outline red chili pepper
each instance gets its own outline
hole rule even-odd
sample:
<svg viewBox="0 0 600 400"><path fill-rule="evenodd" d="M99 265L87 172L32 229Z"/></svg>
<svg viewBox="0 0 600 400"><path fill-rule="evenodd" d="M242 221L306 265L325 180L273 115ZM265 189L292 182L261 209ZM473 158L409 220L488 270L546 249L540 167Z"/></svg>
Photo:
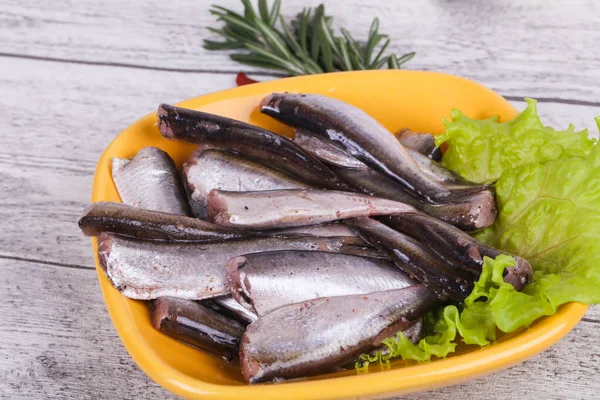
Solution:
<svg viewBox="0 0 600 400"><path fill-rule="evenodd" d="M241 86L249 84L257 83L258 81L252 79L248 77L245 73L241 72L239 72L236 77L236 82L237 86Z"/></svg>

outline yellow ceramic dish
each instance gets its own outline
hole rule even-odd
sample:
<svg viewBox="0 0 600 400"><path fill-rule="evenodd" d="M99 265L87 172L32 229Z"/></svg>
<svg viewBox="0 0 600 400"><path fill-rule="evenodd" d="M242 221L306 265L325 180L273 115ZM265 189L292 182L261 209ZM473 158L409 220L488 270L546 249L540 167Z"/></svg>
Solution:
<svg viewBox="0 0 600 400"><path fill-rule="evenodd" d="M172 392L187 398L220 399L313 399L368 398L409 393L454 384L514 365L544 350L568 333L582 317L587 307L576 303L565 305L553 316L539 320L529 329L501 337L497 342L483 349L463 348L454 356L424 364L408 364L401 361L392 362L390 368L371 367L371 372L364 374L346 371L301 380L248 386L242 379L239 368L168 338L152 328L146 304L125 298L112 286L99 267L96 259L98 277L107 307L120 338L133 359L152 379ZM443 130L442 117L447 117L454 106L473 118L486 118L498 114L502 120L511 119L518 113L504 98L477 83L457 77L438 73L405 71L364 71L292 78L245 86L203 96L182 102L180 106L218 114L259 125L283 134L291 134L290 129L257 112L257 104L268 93L280 91L318 93L338 98L361 108L393 131L406 127L419 131L439 133ZM93 189L92 201L120 201L110 176L110 165L112 157L131 157L144 146L157 146L167 151L180 167L195 145L165 140L160 135L156 126L156 118L153 112L123 131L104 152L97 166Z"/></svg>

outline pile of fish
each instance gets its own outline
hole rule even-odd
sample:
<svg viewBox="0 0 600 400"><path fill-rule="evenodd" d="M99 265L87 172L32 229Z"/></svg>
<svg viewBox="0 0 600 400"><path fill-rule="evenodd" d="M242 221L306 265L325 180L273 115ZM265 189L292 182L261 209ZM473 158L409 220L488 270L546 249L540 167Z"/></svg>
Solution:
<svg viewBox="0 0 600 400"><path fill-rule="evenodd" d="M260 111L295 128L294 141L256 126L219 116L163 104L158 108L158 128L165 138L196 143L198 147L179 172L168 154L153 146L141 149L133 159L113 159L112 178L123 203L95 203L86 209L78 223L85 235L97 237L99 263L113 286L128 298L151 301L151 322L165 334L231 361L239 358L243 378L250 383L302 377L350 365L359 355L379 348L382 339L402 332L415 342L422 336L420 318L430 307L449 302L460 303L468 295L481 272L484 256L495 257L502 253L475 240L466 232L490 226L497 215L493 187L467 182L438 164L440 153L431 135L404 130L394 135L363 111L341 101L320 95L283 93L268 96L259 104ZM514 255L515 265L505 270L505 280L519 290L532 278L529 262Z"/></svg>

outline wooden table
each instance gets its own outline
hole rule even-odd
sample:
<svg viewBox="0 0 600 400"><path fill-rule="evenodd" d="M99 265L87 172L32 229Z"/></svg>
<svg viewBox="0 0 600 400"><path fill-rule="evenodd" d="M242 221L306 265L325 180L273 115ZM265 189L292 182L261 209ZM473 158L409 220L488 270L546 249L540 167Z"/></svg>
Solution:
<svg viewBox="0 0 600 400"><path fill-rule="evenodd" d="M242 68L258 79L273 79L268 72L243 68L231 62L225 54L204 52L201 39L207 37L206 27L215 25L206 1L66 1L0 0L0 207L0 398L168 398L173 396L152 382L131 360L116 335L100 295L89 240L80 233L75 220L89 202L94 168L102 151L119 131L163 102L173 102L234 86L234 74ZM522 109L524 96L537 98L544 122L563 129L569 122L597 133L592 117L600 114L600 4L595 1L512 0L479 2L435 0L420 1L348 0L325 2L338 24L348 27L357 36L364 36L373 16L379 16L382 30L391 35L395 52L414 50L418 53L408 68L442 71L474 79L494 89ZM600 398L600 308L591 308L577 327L566 338L538 356L511 369L466 383L406 398L568 399ZM317 5L319 1L285 2L283 9L288 17L299 11L302 5ZM237 0L218 1L227 7L240 7Z"/></svg>

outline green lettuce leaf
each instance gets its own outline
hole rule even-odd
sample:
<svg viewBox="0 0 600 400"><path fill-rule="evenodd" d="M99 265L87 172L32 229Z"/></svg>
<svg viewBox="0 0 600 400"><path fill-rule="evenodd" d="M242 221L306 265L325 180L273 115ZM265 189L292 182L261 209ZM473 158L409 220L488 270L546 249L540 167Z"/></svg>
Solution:
<svg viewBox="0 0 600 400"><path fill-rule="evenodd" d="M450 147L444 156L444 163L467 179L488 182L497 178L496 191L499 214L494 224L476 235L477 239L508 252L522 256L530 262L534 270L534 280L521 293L503 281L502 275L505 268L514 264L512 257L502 255L493 260L485 256L482 272L471 293L460 307L450 305L428 312L425 325L429 334L415 345L400 333L383 341L389 351L361 357L364 364L376 361L385 363L396 356L421 362L454 353L457 337L466 344L484 346L495 341L497 330L508 333L530 325L540 317L554 314L559 306L567 302L600 303L600 253L597 249L600 239L600 148L587 138L587 131L575 132L572 127L561 133L541 125L532 100L528 100L529 107L514 120L502 124L493 120L473 121L454 110L443 141L450 141ZM532 157L523 157L528 148ZM600 131L600 116L596 121ZM505 148L493 142L503 143Z"/></svg>
<svg viewBox="0 0 600 400"><path fill-rule="evenodd" d="M480 240L498 248L522 256L532 264L535 276L534 285L527 288L527 293L537 293L546 296L554 309L565 302L576 301L588 304L600 302L600 253L597 248L600 240L600 148L596 145L587 158L566 158L545 163L535 163L505 171L496 185L497 200L500 211L496 223L476 236Z"/></svg>
<svg viewBox="0 0 600 400"><path fill-rule="evenodd" d="M459 312L456 306L452 305L432 310L427 313L424 318L425 328L430 334L423 339L417 344L413 344L407 337L400 333L393 337L384 339L382 343L388 351L377 350L373 355L364 354L360 356L356 367L360 370L368 367L370 362L378 362L382 364L388 364L390 359L401 357L405 360L413 360L421 362L430 360L432 356L443 358L454 351L456 346L455 340L457 335L457 327L459 323Z"/></svg>
<svg viewBox="0 0 600 400"><path fill-rule="evenodd" d="M394 337L385 339L382 344L386 346L388 351L379 351L372 355L362 355L360 368L365 368L369 362L388 363L390 359L400 357L421 362L430 360L432 356L442 358L455 351L457 337L459 334L463 343L484 346L496 340L496 328L503 326L505 320L513 320L508 318L510 313L514 313L514 309L507 309L506 305L518 307L522 302L515 302L515 296L524 295L515 290L512 285L505 283L502 275L505 268L515 264L514 259L506 255L502 255L493 260L485 256L481 275L472 292L465 301L460 310L456 305L449 305L429 312L425 318L425 330L430 333L418 343L414 344L400 332ZM529 324L540 315L535 314L527 318ZM525 309L523 314L529 316L529 311Z"/></svg>
<svg viewBox="0 0 600 400"><path fill-rule="evenodd" d="M467 180L480 183L489 183L498 179L505 170L529 163L544 162L573 156L586 157L596 141L588 138L587 128L576 133L572 124L565 131L556 131L550 127L544 127L537 113L536 101L532 99L524 99L529 106L513 120L499 123L497 118L482 120L473 120L454 109L450 114L452 121L445 121L446 132L436 138L436 145L445 143L449 145L441 163Z"/></svg>

